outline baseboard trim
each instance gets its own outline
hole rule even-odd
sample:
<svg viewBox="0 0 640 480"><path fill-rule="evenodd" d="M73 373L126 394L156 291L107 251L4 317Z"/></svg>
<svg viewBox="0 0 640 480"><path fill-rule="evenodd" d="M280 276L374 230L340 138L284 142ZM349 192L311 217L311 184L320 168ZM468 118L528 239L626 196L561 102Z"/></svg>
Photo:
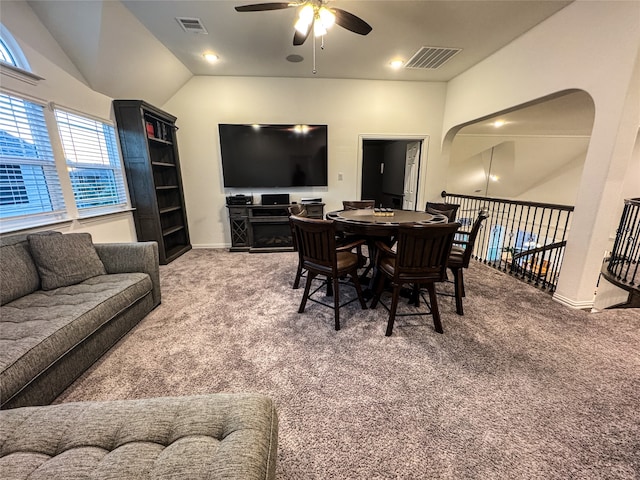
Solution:
<svg viewBox="0 0 640 480"><path fill-rule="evenodd" d="M591 310L594 306L594 300L584 301L575 301L572 299L559 295L556 291L552 298L556 301L568 307L573 309L586 310Z"/></svg>
<svg viewBox="0 0 640 480"><path fill-rule="evenodd" d="M195 249L228 249L232 246L231 245L226 243L221 243L223 244L192 244L192 248Z"/></svg>

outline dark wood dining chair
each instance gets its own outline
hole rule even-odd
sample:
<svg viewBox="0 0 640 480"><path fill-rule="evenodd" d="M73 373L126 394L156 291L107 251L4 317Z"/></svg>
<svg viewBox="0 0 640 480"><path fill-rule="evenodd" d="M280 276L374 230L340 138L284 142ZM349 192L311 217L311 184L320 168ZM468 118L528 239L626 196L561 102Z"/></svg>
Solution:
<svg viewBox="0 0 640 480"><path fill-rule="evenodd" d="M343 210L374 209L375 205L375 200L343 200ZM367 276L373 265L375 259L369 258L367 263L367 257L362 253L362 249L359 247L358 252L360 262L359 263L362 268L367 264L366 268L362 275L363 277ZM364 237L351 234L344 234L344 236L350 240L357 240L364 239Z"/></svg>
<svg viewBox="0 0 640 480"><path fill-rule="evenodd" d="M427 201L425 210L427 213L436 214L443 214L447 217L449 222L454 222L456 218L457 211L460 206L459 204L429 202L428 202Z"/></svg>
<svg viewBox="0 0 640 480"><path fill-rule="evenodd" d="M298 240L297 242L296 233L294 227L291 221L291 215L305 217L307 216L307 212L303 205L299 204L293 204L288 207L289 218L289 222L291 230L292 238L292 244L293 248L298 254L298 263L295 277L292 288L297 290L299 287L300 281L304 273L303 264L300 251L297 246Z"/></svg>
<svg viewBox="0 0 640 480"><path fill-rule="evenodd" d="M392 251L387 245L382 242L376 243L379 250L377 263L378 273L377 287L370 308L375 308L380 300L386 278L390 279L393 290L392 294L391 307L386 307L389 311L389 317L385 336L391 336L396 316L421 315L432 315L436 332L443 333L435 289L435 282L442 282L446 280L446 273L447 263L451 250L454 236L461 224L455 223L442 224L420 225L416 224L400 225L398 230L396 252ZM419 295L420 287L424 286L429 293L429 300L430 309L426 311L396 314L401 287L407 284L412 285L414 292ZM420 303L416 300L416 307Z"/></svg>
<svg viewBox="0 0 640 480"><path fill-rule="evenodd" d="M470 260L473 253L475 243L483 222L487 219L489 215L486 211L481 210L474 222L470 231L458 231L448 260L448 266L451 270L454 276L456 307L456 311L459 315L463 315L463 304L462 299L466 296L464 286L463 270L469 267Z"/></svg>
<svg viewBox="0 0 640 480"><path fill-rule="evenodd" d="M298 246L301 255L303 268L307 270L307 275L304 292L298 312L303 313L308 300L309 300L334 309L335 330L340 330L339 309L352 302L355 298L340 305L340 279L348 275L350 277L362 309L368 309L363 296L357 273L358 263L358 256L352 250L363 243L361 240L337 247L336 243L334 222L330 220L323 220L294 216L289 217L297 236ZM312 298L312 295L321 289L324 283L311 292L311 284L318 275L326 277L326 283L332 285L333 306Z"/></svg>
<svg viewBox="0 0 640 480"><path fill-rule="evenodd" d="M375 206L375 200L343 200L343 210L369 209L373 209Z"/></svg>

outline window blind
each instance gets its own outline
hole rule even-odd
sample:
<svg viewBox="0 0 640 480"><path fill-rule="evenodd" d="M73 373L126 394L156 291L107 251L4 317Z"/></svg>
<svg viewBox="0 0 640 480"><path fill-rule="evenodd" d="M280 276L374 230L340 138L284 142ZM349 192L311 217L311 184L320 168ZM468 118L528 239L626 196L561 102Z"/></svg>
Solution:
<svg viewBox="0 0 640 480"><path fill-rule="evenodd" d="M115 129L112 125L60 109L55 109L55 115L67 165L76 204L78 210L121 205L126 205L126 195L120 157L116 141Z"/></svg>
<svg viewBox="0 0 640 480"><path fill-rule="evenodd" d="M6 94L0 94L0 218L4 219L43 213L64 211L64 202L44 115L44 107L21 98Z"/></svg>

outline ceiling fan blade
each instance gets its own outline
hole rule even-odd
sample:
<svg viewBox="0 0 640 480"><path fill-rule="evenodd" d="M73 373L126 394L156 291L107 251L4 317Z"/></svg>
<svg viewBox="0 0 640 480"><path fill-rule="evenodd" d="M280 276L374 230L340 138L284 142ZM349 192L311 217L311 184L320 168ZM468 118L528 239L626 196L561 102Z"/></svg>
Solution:
<svg viewBox="0 0 640 480"><path fill-rule="evenodd" d="M331 9L335 14L335 23L348 30L361 35L366 35L372 31L372 27L366 22L360 18L344 10L336 8Z"/></svg>
<svg viewBox="0 0 640 480"><path fill-rule="evenodd" d="M296 29L294 33L293 44L294 46L298 46L304 44L304 43L309 36L313 26L313 22L312 22L308 25L306 33L301 33Z"/></svg>
<svg viewBox="0 0 640 480"><path fill-rule="evenodd" d="M263 11L283 9L295 6L288 2L275 2L271 3L267 3L253 4L241 6L236 6L235 10L239 12L244 12Z"/></svg>

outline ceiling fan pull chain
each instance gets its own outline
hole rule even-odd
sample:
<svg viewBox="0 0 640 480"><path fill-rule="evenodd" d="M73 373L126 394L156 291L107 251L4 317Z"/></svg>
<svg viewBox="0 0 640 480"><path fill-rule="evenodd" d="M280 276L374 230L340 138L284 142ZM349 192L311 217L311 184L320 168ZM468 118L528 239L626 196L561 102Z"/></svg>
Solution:
<svg viewBox="0 0 640 480"><path fill-rule="evenodd" d="M321 37L321 49L324 50L324 40L325 36L323 34Z"/></svg>
<svg viewBox="0 0 640 480"><path fill-rule="evenodd" d="M315 74L317 73L316 64L316 41L314 37L313 39L313 68L312 73Z"/></svg>

